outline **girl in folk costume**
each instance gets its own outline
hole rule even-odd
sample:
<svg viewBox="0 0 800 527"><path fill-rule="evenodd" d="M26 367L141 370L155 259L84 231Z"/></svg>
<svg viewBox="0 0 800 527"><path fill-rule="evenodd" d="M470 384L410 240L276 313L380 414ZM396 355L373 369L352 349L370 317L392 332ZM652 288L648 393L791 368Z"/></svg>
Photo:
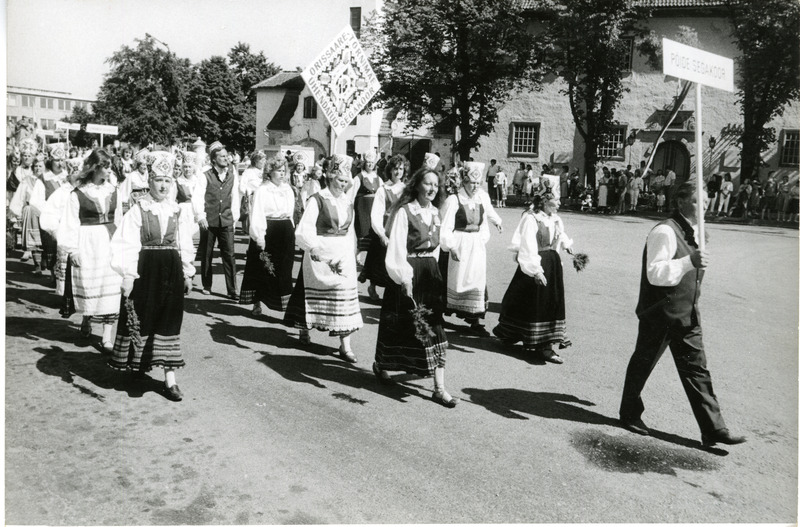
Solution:
<svg viewBox="0 0 800 527"><path fill-rule="evenodd" d="M304 205L301 195L303 186L306 180L307 172L307 168L311 161L305 152L296 152L292 157L293 164L291 168L291 173L289 177L289 183L295 195L295 207L293 216L294 222L299 222L304 210Z"/></svg>
<svg viewBox="0 0 800 527"><path fill-rule="evenodd" d="M181 209L182 213L192 220L192 235L199 231L198 222L204 210L204 201L202 196L200 196L196 190L199 179L196 175L197 169L196 159L198 158L194 152L182 151L175 157L175 163L173 172L174 184L171 186L169 198L177 203Z"/></svg>
<svg viewBox="0 0 800 527"><path fill-rule="evenodd" d="M364 159L362 169L354 180L354 186L353 190L355 197L354 207L355 211L355 228L359 253L368 250L370 243L371 211L377 190L384 184L376 170L377 162L377 156L374 151L369 151L363 155Z"/></svg>
<svg viewBox="0 0 800 527"><path fill-rule="evenodd" d="M176 383L174 370L185 366L181 352L180 333L182 323L184 295L191 286L191 278L195 272L192 240L193 218L168 196L173 185L174 156L167 152L156 152L150 170L149 193L138 200L124 217L111 242L111 265L121 279L123 299L113 353L108 363L112 368L129 371L141 375L157 366L165 370L166 397L177 402L182 399L182 393Z"/></svg>
<svg viewBox="0 0 800 527"><path fill-rule="evenodd" d="M300 199L303 212L304 210L309 198L313 195L322 190L321 184L321 180L323 176L323 170L321 165L315 164L312 168L310 173L303 185L300 191Z"/></svg>
<svg viewBox="0 0 800 527"><path fill-rule="evenodd" d="M111 267L109 257L111 236L121 218L117 213L117 191L109 181L111 169L111 156L103 149L95 149L84 162L82 172L77 176L78 184L67 201L65 211L56 233L58 249L71 258L71 277L76 311L83 316L81 335L87 339L92 335L91 321L99 321L103 324L102 347L109 352L113 346L111 331L119 311L121 278Z"/></svg>
<svg viewBox="0 0 800 527"><path fill-rule="evenodd" d="M300 341L305 344L310 343L309 329L314 328L325 331L340 338L339 355L343 360L353 363L358 362L350 347L350 334L363 326L358 297L355 255L355 238L353 226L353 201L344 191L352 182L350 167L353 158L336 153L331 159L327 187L310 198L296 230L297 245L305 252L294 290L288 303L284 325L300 328Z"/></svg>
<svg viewBox="0 0 800 527"><path fill-rule="evenodd" d="M239 179L239 190L242 197L242 206L240 210L240 216L242 219L242 228L245 232L249 232L250 211L252 206L253 196L256 189L262 184L263 178L263 173L266 156L262 151L255 151L250 157L250 166L243 171Z"/></svg>
<svg viewBox="0 0 800 527"><path fill-rule="evenodd" d="M382 384L393 382L388 371L402 371L427 377L433 375L434 381L433 400L449 408L456 406L457 401L444 388L444 370L448 343L443 327L442 313L445 306L442 278L437 264L440 223L438 210L432 203L438 192L439 174L424 165L413 174L393 208L387 227L389 233L386 260L386 270L392 282L385 290L380 316L373 372Z"/></svg>
<svg viewBox="0 0 800 527"><path fill-rule="evenodd" d="M133 204L144 196L149 192L148 173L147 167L152 161L153 155L147 148L137 152L135 165L136 169L128 174L125 180L119 186L119 199L121 203L121 215L129 210Z"/></svg>
<svg viewBox="0 0 800 527"><path fill-rule="evenodd" d="M442 248L449 252L449 258L446 287L447 311L452 312L469 323L471 331L482 336L490 335L478 320L484 318L488 304L486 278L486 245L490 236L488 222L493 223L502 234L502 221L495 211L488 194L480 188L483 179L484 163L466 162L462 170L462 185L457 194L448 197L442 222L441 239Z"/></svg>
<svg viewBox="0 0 800 527"><path fill-rule="evenodd" d="M42 257L42 242L39 224L40 207L44 205L41 199L45 192L42 180L45 164L43 159L38 158L33 161L31 174L24 177L21 181L9 205L9 210L13 216L20 219L22 236L22 247L25 252L31 254L34 266L33 274L40 275L45 267ZM40 196L37 203L37 195Z"/></svg>
<svg viewBox="0 0 800 527"><path fill-rule="evenodd" d="M38 150L38 146L35 140L31 138L26 138L21 140L15 153L19 160L7 178L7 187L6 202L9 207L22 181L33 176L32 166ZM20 232L21 224L12 212L11 218L12 222L11 228L15 235ZM31 251L24 250L21 261L26 261L32 257Z"/></svg>
<svg viewBox="0 0 800 527"><path fill-rule="evenodd" d="M60 188L65 185L70 191L72 187L67 180L67 173L64 167L66 154L63 144L57 143L48 146L50 155L50 169L45 172L42 179L42 185L35 185L31 200L40 213L39 217L42 246L42 265L52 273L52 285L56 286L57 244L53 233L60 218L51 218L56 221L45 228L43 223L47 200Z"/></svg>
<svg viewBox="0 0 800 527"><path fill-rule="evenodd" d="M560 202L551 194L535 197L531 209L524 212L521 220L513 235L511 249L514 253L518 268L503 298L498 324L492 332L509 346L522 340L524 349L538 354L540 358L548 362L560 364L564 361L552 348L557 344L562 349L572 345L565 337L565 311L562 263L558 252L562 247L571 255L573 241L566 235L561 218L556 214Z"/></svg>
<svg viewBox="0 0 800 527"><path fill-rule="evenodd" d="M385 168L387 178L385 183L376 192L370 216L371 226L371 239L363 270L358 278L360 282L370 281L368 292L371 299L375 300L379 299L375 286L387 287L393 284L386 271L385 262L386 253L389 240L386 225L392 206L399 198L405 187L405 179L409 172L409 161L401 154L397 154L390 159Z"/></svg>
<svg viewBox="0 0 800 527"><path fill-rule="evenodd" d="M285 311L292 292L292 271L294 260L295 238L293 215L295 206L295 197L292 187L287 183L286 158L278 153L266 161L264 168L264 183L254 192L249 229L250 240L240 295L240 304L254 304L252 315L257 316L262 314L261 302L265 303L270 310Z"/></svg>
<svg viewBox="0 0 800 527"><path fill-rule="evenodd" d="M80 171L80 162L75 159L69 159L62 162L66 164L66 181L49 196L41 210L40 219L40 226L43 236L45 232L51 236L56 246L56 259L54 269L56 294L62 297L62 301L59 312L62 318L69 318L75 311L71 275L72 269L71 260L63 247L59 248L56 236L60 223L73 190L79 183L78 178Z"/></svg>
<svg viewBox="0 0 800 527"><path fill-rule="evenodd" d="M122 149L120 159L123 168L122 170L123 176L120 181L127 179L128 174L134 170L134 164L133 153L130 147L126 147Z"/></svg>

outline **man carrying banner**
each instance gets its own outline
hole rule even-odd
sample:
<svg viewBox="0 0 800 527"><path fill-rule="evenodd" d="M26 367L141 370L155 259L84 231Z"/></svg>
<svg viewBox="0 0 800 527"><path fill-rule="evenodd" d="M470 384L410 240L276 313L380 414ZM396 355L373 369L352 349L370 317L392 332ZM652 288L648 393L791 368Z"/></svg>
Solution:
<svg viewBox="0 0 800 527"><path fill-rule="evenodd" d="M620 409L620 424L629 431L648 436L650 431L641 418L644 408L641 393L650 374L666 348L670 347L679 376L701 431L703 447L708 447L718 443L731 445L745 442L745 437L731 435L721 415L720 408L713 390L710 373L707 369L699 312L697 304L705 268L708 264L708 253L698 247L699 237L696 225L703 212L698 213L698 193L694 179L681 185L675 192L674 212L672 217L656 225L648 235L642 261L639 302L636 311L639 321L639 332L635 350L628 365Z"/></svg>

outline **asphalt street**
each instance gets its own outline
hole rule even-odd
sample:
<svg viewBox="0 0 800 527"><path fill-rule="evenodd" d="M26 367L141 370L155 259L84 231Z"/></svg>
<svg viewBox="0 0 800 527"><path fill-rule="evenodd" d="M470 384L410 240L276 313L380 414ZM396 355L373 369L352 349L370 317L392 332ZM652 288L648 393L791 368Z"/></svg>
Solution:
<svg viewBox="0 0 800 527"><path fill-rule="evenodd" d="M461 404L449 410L431 401L432 380L403 375L396 387L380 386L371 372L380 306L367 298L365 285L360 286L364 327L351 339L359 362L353 366L331 355L339 340L315 331L310 349L298 345L297 331L280 325L281 313L267 311L259 318L225 298L220 264L211 297L196 290L186 298L182 341L187 367L177 373L185 398L177 404L162 396L163 372L155 370L146 382L134 382L107 367L99 350L100 327L90 343L78 339L79 317L59 318L57 297L17 254L6 261L5 523L46 525L420 523L695 522L796 523L798 477L798 231L786 228L709 224L711 262L700 302L709 367L726 421L734 433L748 436L747 444L702 450L698 430L668 351L654 370L644 393L646 423L655 430L652 437L636 436L618 427L616 420L625 369L636 339L636 306L643 244L654 219L625 216L606 217L563 212L566 229L591 262L577 274L565 257L567 329L574 346L563 352L565 365L544 364L489 338L470 337L461 321L448 318L447 386ZM521 209L499 209L506 230L489 241L489 330L496 324L502 296L516 268L507 249ZM244 270L245 237L238 237L238 270Z"/></svg>

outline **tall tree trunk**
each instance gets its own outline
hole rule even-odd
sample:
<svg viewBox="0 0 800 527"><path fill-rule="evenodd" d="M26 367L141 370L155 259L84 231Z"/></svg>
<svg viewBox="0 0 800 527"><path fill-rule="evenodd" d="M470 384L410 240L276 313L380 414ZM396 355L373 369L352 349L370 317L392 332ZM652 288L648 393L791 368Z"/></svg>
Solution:
<svg viewBox="0 0 800 527"><path fill-rule="evenodd" d="M585 142L584 161L584 171L586 179L586 185L590 185L594 189L596 185L597 143L591 138Z"/></svg>
<svg viewBox="0 0 800 527"><path fill-rule="evenodd" d="M758 130L752 126L748 126L746 121L744 131L742 135L741 162L740 183L747 179L755 180L759 175L759 170L761 163L761 156L759 134Z"/></svg>

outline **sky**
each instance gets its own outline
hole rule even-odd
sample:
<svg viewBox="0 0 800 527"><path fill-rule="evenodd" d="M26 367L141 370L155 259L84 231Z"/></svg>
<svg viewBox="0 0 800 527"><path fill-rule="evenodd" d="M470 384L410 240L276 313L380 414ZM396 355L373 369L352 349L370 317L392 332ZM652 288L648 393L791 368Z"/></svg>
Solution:
<svg viewBox="0 0 800 527"><path fill-rule="evenodd" d="M349 22L349 7L375 3L362 0L5 0L7 56L6 84L11 86L67 92L77 97L94 98L108 69L105 60L124 45L135 46L135 39L144 38L146 32L164 43L176 54L195 63L215 55L225 56L237 42L249 43L253 52L263 51L268 60L283 69L304 68Z"/></svg>

